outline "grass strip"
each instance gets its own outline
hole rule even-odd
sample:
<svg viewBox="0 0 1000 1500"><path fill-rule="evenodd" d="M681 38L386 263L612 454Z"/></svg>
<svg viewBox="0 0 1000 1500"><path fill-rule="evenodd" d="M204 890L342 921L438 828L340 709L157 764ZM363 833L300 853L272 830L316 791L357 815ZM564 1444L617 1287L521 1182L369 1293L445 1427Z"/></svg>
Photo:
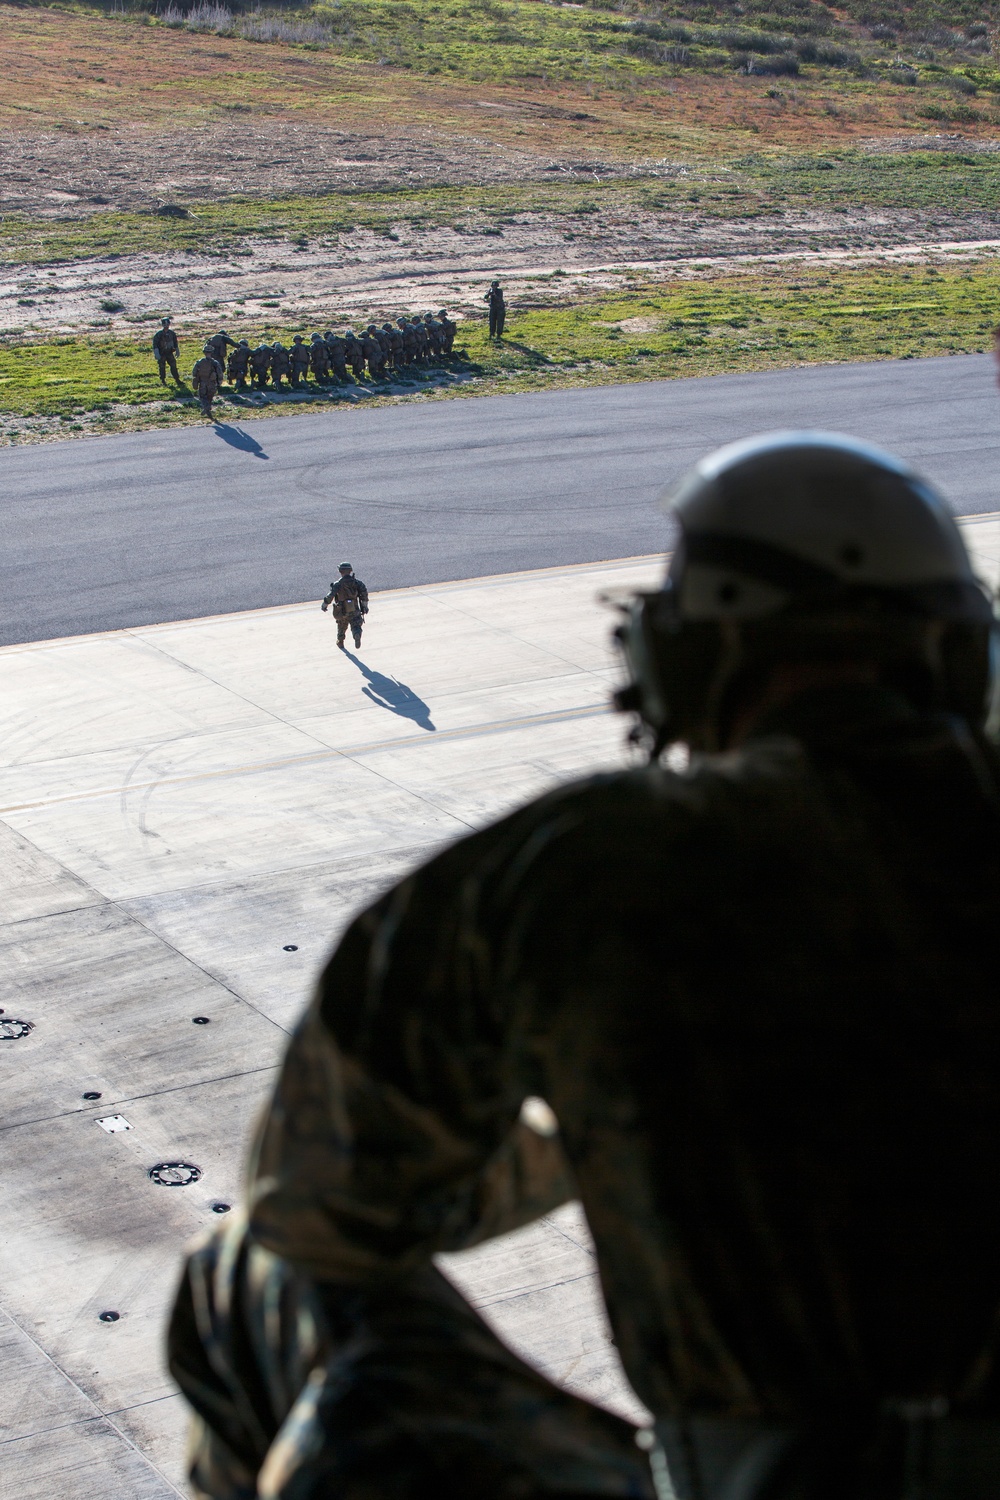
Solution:
<svg viewBox="0 0 1000 1500"><path fill-rule="evenodd" d="M634 286L628 293L511 312L502 344L491 344L484 322L463 322L457 342L464 356L447 376L418 375L410 394L476 394L759 370L791 365L867 361L987 350L1000 303L1000 260L982 258L963 265L835 268L787 264L759 273ZM93 335L10 345L0 351L0 430L9 442L23 419L52 418L50 430L100 430L198 420L191 402L164 395L148 347L116 338ZM313 391L306 406L357 399L357 390ZM296 409L303 402L286 396L268 410ZM375 399L389 399L378 385L368 388ZM287 343L295 329L280 329Z"/></svg>

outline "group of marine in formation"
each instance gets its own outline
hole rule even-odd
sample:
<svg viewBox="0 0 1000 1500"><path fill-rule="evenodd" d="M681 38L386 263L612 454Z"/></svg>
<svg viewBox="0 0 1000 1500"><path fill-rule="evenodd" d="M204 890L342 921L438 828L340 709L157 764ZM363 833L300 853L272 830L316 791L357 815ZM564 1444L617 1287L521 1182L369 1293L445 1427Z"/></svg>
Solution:
<svg viewBox="0 0 1000 1500"><path fill-rule="evenodd" d="M282 391L286 379L291 390L301 389L308 379L321 386L369 378L378 382L409 366L426 366L451 356L457 325L442 309L437 316L399 318L396 323L370 324L362 333L313 333L308 343L302 335L295 335L290 347L277 340L252 347L246 339L235 340L223 329L208 339L192 373L194 388L207 414L226 377L237 391L252 389ZM166 384L167 370L177 384L181 383L177 367L179 344L167 318L153 341L162 383Z"/></svg>
<svg viewBox="0 0 1000 1500"><path fill-rule="evenodd" d="M408 366L430 365L452 356L457 325L443 308L436 315L428 314L368 325L362 333L313 333L308 344L303 335L295 335L290 347L277 340L252 347L247 339L234 340L224 328L208 339L191 375L205 415L211 415L212 402L227 377L236 390L284 390L283 379L295 391L311 378L318 386L362 380L366 373L373 380L384 380ZM175 383L181 384L178 368L179 340L170 318L165 316L152 341L161 383L166 384L168 370ZM499 282L495 280L483 300L489 304L490 338L502 337L507 306Z"/></svg>

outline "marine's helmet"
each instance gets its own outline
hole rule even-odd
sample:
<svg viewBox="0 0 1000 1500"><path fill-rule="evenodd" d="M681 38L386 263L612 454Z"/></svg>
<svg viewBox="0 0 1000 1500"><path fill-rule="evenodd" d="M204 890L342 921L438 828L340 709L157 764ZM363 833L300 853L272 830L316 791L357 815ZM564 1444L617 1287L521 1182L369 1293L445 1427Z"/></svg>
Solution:
<svg viewBox="0 0 1000 1500"><path fill-rule="evenodd" d="M404 317L397 318L397 326L405 329L408 325L408 319Z"/></svg>
<svg viewBox="0 0 1000 1500"><path fill-rule="evenodd" d="M165 317L161 319L161 326L168 326L172 321L170 317Z"/></svg>
<svg viewBox="0 0 1000 1500"><path fill-rule="evenodd" d="M241 349L245 349L249 348L249 342L245 339L240 339L238 346Z"/></svg>
<svg viewBox="0 0 1000 1500"><path fill-rule="evenodd" d="M953 712L981 725L988 710L996 625L989 595L974 573L960 533L940 495L904 463L870 444L820 431L775 432L729 445L703 459L665 496L667 505L681 531L662 591L638 597L618 635L634 681L618 698L619 707L637 710L651 734L654 755L674 740L712 751L725 745L740 707L769 683L777 669L868 666L918 707Z"/></svg>
<svg viewBox="0 0 1000 1500"><path fill-rule="evenodd" d="M209 343L207 341L203 347L203 353L207 355L213 355L213 346Z"/></svg>
<svg viewBox="0 0 1000 1500"><path fill-rule="evenodd" d="M436 316L440 319L447 319L448 314L446 309L441 309Z"/></svg>
<svg viewBox="0 0 1000 1500"><path fill-rule="evenodd" d="M299 344L303 343L303 339L302 335L294 335L293 338L293 344Z"/></svg>
<svg viewBox="0 0 1000 1500"><path fill-rule="evenodd" d="M311 336L311 342L322 342L323 336L318 332L314 332Z"/></svg>
<svg viewBox="0 0 1000 1500"><path fill-rule="evenodd" d="M272 346L273 350L284 350L285 345L279 340L275 340Z"/></svg>
<svg viewBox="0 0 1000 1500"><path fill-rule="evenodd" d="M338 565L338 571L342 574L347 574L353 572L353 565L349 562L343 562Z"/></svg>

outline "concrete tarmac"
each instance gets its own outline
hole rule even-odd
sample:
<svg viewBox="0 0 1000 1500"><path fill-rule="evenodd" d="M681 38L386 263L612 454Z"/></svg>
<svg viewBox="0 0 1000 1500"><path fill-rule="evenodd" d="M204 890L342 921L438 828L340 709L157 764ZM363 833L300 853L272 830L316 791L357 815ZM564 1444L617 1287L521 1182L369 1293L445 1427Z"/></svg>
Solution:
<svg viewBox="0 0 1000 1500"><path fill-rule="evenodd" d="M505 397L473 398L240 422L225 405L216 425L0 450L0 643L9 644L321 598L337 562L347 556L372 590L659 552L670 538L656 501L664 485L711 447L758 431L791 425L833 428L875 440L909 459L938 481L960 515L996 510L1000 433L994 372L988 355L820 367Z"/></svg>
<svg viewBox="0 0 1000 1500"><path fill-rule="evenodd" d="M649 587L661 572L655 557L431 586L375 596L361 651L337 652L332 622L312 604L17 646L0 650L0 692L5 708L0 764L0 1195L5 1214L0 1244L0 1495L25 1500L176 1500L183 1492L184 1407L163 1367L163 1326L184 1244L239 1202L245 1147L288 1037L325 955L355 913L436 849L565 779L628 763L624 721L607 709L620 673L609 646L610 614L596 594ZM557 1381L632 1418L642 1416L607 1334L587 1225L578 1206L569 1205L525 1229L447 1259L446 1268L508 1342ZM1000 573L1000 515L962 522L981 572L994 586ZM157 1168L183 1162L189 1178L157 1180Z"/></svg>

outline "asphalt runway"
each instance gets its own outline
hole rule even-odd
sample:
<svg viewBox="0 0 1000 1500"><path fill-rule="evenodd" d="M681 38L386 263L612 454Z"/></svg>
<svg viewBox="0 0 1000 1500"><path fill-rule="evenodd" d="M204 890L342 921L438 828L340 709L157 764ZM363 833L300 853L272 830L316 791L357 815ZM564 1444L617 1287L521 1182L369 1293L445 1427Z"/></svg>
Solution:
<svg viewBox="0 0 1000 1500"><path fill-rule="evenodd" d="M758 431L793 425L834 429L869 438L905 456L940 484L957 514L999 510L1000 410L991 359L983 355L822 367L503 397L458 399L377 409L338 408L327 413L46 444L0 451L0 525L2 581L0 643L6 644L204 616L321 598L338 561L347 557L372 590L652 553L669 546L669 529L656 503L665 484L711 447Z"/></svg>

